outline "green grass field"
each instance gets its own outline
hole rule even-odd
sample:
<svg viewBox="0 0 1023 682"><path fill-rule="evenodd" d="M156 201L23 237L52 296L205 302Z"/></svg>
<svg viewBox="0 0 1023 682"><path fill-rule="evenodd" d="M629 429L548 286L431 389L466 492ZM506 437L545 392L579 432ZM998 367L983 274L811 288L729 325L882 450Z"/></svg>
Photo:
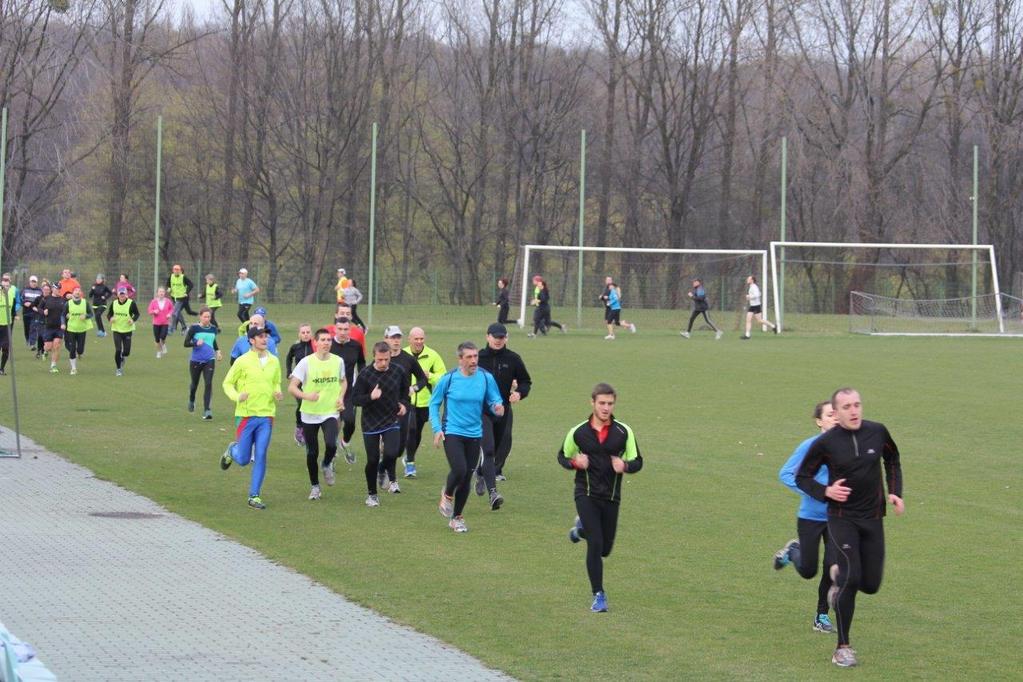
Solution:
<svg viewBox="0 0 1023 682"><path fill-rule="evenodd" d="M169 358L155 360L148 326L140 327L126 377L113 377L112 340L91 338L77 377L51 374L16 343L22 430L50 449L315 579L359 603L463 649L521 679L801 679L842 673L829 664L833 638L810 631L817 582L771 569L771 554L795 533L797 498L777 481L777 470L797 443L812 433L811 406L841 384L856 386L863 395L866 418L886 422L902 451L907 514L887 519L888 555L885 580L879 595L860 597L851 639L861 658L860 679L1019 679L1022 599L1018 584L1023 534L1018 416L1021 342L1017 339L921 339L759 334L746 343L734 331L717 343L706 330L681 340L675 326L651 327L640 313L640 333L605 342L598 327L529 341L517 330L508 344L523 355L535 380L533 394L516 410L515 446L506 471L505 508L493 513L473 494L465 512L470 533L456 537L435 509L447 467L442 453L426 443L418 456L420 476L374 510L365 509L362 468L339 463L338 485L309 503L303 451L291 441L293 402L288 397L280 408L263 496L270 508L260 514L246 508L247 470L219 471L218 458L233 431L232 408L219 388L227 363L217 369L212 423L187 412L187 351L174 336ZM634 427L646 466L625 484L618 540L604 571L611 613L590 614L583 545L571 545L565 535L574 515L571 474L558 467L555 455L566 430L587 416L589 391L597 380L610 381L620 392L617 416ZM458 340L481 340L492 309L376 309L373 338L386 323L426 324L429 344L453 358ZM327 308L277 308L270 312L288 341L300 319L326 319ZM11 426L10 376L0 380L0 423Z"/></svg>

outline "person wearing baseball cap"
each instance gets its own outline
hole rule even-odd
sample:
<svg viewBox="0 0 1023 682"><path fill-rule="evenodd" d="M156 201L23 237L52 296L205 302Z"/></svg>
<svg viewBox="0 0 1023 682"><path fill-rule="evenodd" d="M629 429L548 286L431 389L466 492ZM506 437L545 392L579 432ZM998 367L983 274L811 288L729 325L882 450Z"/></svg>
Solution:
<svg viewBox="0 0 1023 682"><path fill-rule="evenodd" d="M532 383L530 375L521 357L506 347L508 333L505 324L493 323L487 329L487 346L479 351L478 366L493 375L504 405L504 415L484 414L481 446L483 457L476 471L475 491L479 496L488 493L492 510L498 510L503 503L503 497L497 492L497 482L505 480L503 470L512 446L513 406L529 395Z"/></svg>
<svg viewBox="0 0 1023 682"><path fill-rule="evenodd" d="M276 403L284 397L280 388L281 378L281 366L278 358L269 352L268 345L271 341L266 329L260 325L249 326L245 340L250 344L250 349L232 365L223 382L223 389L228 398L236 403L236 429L235 440L229 444L220 459L220 467L226 471L234 462L243 467L253 463L247 505L252 509L263 510L266 506L260 495L266 472L268 448L271 440L273 420L276 414Z"/></svg>
<svg viewBox="0 0 1023 682"><path fill-rule="evenodd" d="M260 292L260 288L253 280L248 277L248 270L243 267L239 269L238 278L230 293L237 293L239 306L237 317L243 323L249 320L250 314L250 309L253 305L255 301L255 296Z"/></svg>
<svg viewBox="0 0 1023 682"><path fill-rule="evenodd" d="M430 386L429 380L422 368L414 356L402 349L403 332L397 325L390 325L385 329L384 336L391 353L390 364L399 368L408 382L412 384L412 377L416 380L412 387L416 394ZM392 493L400 492L395 472L395 459L381 458L378 473L378 487L382 489L386 487ZM409 429L409 419L407 413L400 421L398 448L398 457L403 454L407 445Z"/></svg>

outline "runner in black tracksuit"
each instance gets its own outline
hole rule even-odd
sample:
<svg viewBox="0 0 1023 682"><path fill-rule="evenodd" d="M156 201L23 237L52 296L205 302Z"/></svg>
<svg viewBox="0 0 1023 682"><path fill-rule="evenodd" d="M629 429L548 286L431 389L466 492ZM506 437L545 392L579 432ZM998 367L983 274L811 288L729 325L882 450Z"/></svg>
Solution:
<svg viewBox="0 0 1023 682"><path fill-rule="evenodd" d="M487 328L487 346L479 351L479 367L489 372L495 379L504 404L504 415L498 418L488 411L484 411L482 446L483 457L476 470L476 492L479 496L490 490L492 509L497 498L496 480L504 480L503 468L512 447L513 404L528 397L531 387L531 378L520 356L506 347L507 329L503 324L495 323Z"/></svg>
<svg viewBox="0 0 1023 682"><path fill-rule="evenodd" d="M573 542L584 536L587 542L586 566L594 597L591 610L595 612L607 612L607 602L603 585L603 558L610 555L615 538L621 495L622 478L625 473L635 473L642 469L643 463L635 437L630 427L614 418L613 411L616 400L615 390L609 385L601 383L594 388L590 398L594 410L587 419L569 430L558 453L558 462L566 469L575 470L575 503L579 517L569 535Z"/></svg>
<svg viewBox="0 0 1023 682"><path fill-rule="evenodd" d="M395 472L395 463L399 454L399 444L400 422L410 409L408 372L393 364L389 349L383 341L374 345L374 362L359 372L352 390L351 401L362 409L361 424L367 459L365 469L368 494L366 505L370 507L379 507L377 470L381 460L391 481L391 492L399 492Z"/></svg>
<svg viewBox="0 0 1023 682"><path fill-rule="evenodd" d="M391 364L401 368L406 374L415 393L430 387L429 379L413 355L403 350L401 346L403 335L399 327L392 325L385 329L385 341L389 346L391 354ZM401 419L399 435L399 457L405 451L409 430L409 418ZM381 465L378 482L381 486L387 485L389 481L394 481L393 472L389 470L385 472L383 459Z"/></svg>
<svg viewBox="0 0 1023 682"><path fill-rule="evenodd" d="M342 358L346 376L347 387L343 399L344 408L341 414L342 428L339 445L345 456L347 463L354 464L356 460L355 456L350 446L350 442L354 433L356 424L356 404L350 399L356 377L356 373L361 371L366 365L365 355L361 343L350 338L351 321L344 316L335 321L335 336L332 340L331 353Z"/></svg>
<svg viewBox="0 0 1023 682"><path fill-rule="evenodd" d="M315 353L315 346L313 340L313 331L310 324L302 324L299 328L299 340L291 346L286 356L286 377L290 379L292 371L305 356ZM296 424L294 438L295 442L301 446L305 445L304 427L301 417L302 400L296 397L296 408L295 412Z"/></svg>
<svg viewBox="0 0 1023 682"><path fill-rule="evenodd" d="M904 509L902 498L902 479L899 450L884 424L862 420L859 394L853 389L840 389L832 398L839 422L832 430L822 435L811 445L796 476L798 487L814 498L828 503L828 532L827 561L834 585L829 596L838 620L838 647L832 661L842 667L856 665L855 655L849 647L849 632L854 613L857 590L870 594L877 593L882 580L885 549L883 523L887 502L891 502L899 515ZM813 479L818 469L826 464L830 483L826 486ZM883 481L881 473L882 462L885 474Z"/></svg>

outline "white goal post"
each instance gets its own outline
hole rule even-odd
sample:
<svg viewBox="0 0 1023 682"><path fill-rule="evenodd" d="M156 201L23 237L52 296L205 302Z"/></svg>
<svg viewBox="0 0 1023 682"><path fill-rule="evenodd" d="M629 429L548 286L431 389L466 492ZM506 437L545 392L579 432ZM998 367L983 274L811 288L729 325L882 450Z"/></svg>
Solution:
<svg viewBox="0 0 1023 682"><path fill-rule="evenodd" d="M525 244L521 274L521 285L518 324L521 327L526 325L526 310L529 302L528 293L530 289L530 262L532 253L540 251L583 254L602 252L612 254L628 253L633 254L678 254L736 256L751 256L760 258L760 278L765 311L768 307L767 266L767 251L762 249L693 249L598 247ZM579 286L581 291L583 274L580 257ZM688 282L684 282L685 287L688 288Z"/></svg>
<svg viewBox="0 0 1023 682"><path fill-rule="evenodd" d="M979 255L984 254L987 258L986 266L990 268L993 298L1000 334L1005 332L995 253L993 245L987 244L926 244L904 243L857 243L833 242L771 241L770 246L771 276L772 281L776 323L780 332L784 324L783 295L779 288L780 276L778 265L779 251L789 247L836 249L848 250L852 249L875 250L930 250L953 251L971 251Z"/></svg>

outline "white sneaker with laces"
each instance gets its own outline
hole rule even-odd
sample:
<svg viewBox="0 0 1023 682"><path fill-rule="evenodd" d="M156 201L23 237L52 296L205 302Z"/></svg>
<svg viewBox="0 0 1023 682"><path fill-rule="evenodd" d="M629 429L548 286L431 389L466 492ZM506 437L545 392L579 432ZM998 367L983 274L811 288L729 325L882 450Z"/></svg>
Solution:
<svg viewBox="0 0 1023 682"><path fill-rule="evenodd" d="M335 472L333 462L331 464L322 468L322 471L324 480L328 486L334 486L336 481Z"/></svg>
<svg viewBox="0 0 1023 682"><path fill-rule="evenodd" d="M460 515L453 518L449 521L449 527L456 533L466 533L468 530L463 517Z"/></svg>
<svg viewBox="0 0 1023 682"><path fill-rule="evenodd" d="M396 494L401 493L400 487L397 481L391 481L388 487L388 491L392 494Z"/></svg>
<svg viewBox="0 0 1023 682"><path fill-rule="evenodd" d="M615 336L609 334L604 337L604 340L615 340Z"/></svg>
<svg viewBox="0 0 1023 682"><path fill-rule="evenodd" d="M636 325L633 323L629 325L630 332L632 333L636 333L637 329L636 330Z"/></svg>
<svg viewBox="0 0 1023 682"><path fill-rule="evenodd" d="M308 499L311 500L317 500L321 499L321 491L319 485L312 485L310 493Z"/></svg>
<svg viewBox="0 0 1023 682"><path fill-rule="evenodd" d="M690 338L690 333L686 331L680 331L680 335L684 338Z"/></svg>
<svg viewBox="0 0 1023 682"><path fill-rule="evenodd" d="M370 508L379 507L380 505L379 499L377 495L371 495L368 495L365 501L365 505Z"/></svg>

